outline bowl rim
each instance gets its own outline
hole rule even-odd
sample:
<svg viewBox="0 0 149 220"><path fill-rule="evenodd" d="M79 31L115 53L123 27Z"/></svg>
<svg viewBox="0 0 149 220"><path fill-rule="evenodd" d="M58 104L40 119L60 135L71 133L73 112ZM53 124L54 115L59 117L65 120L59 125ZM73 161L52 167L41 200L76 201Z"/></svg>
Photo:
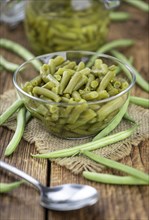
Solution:
<svg viewBox="0 0 149 220"><path fill-rule="evenodd" d="M49 56L60 55L64 56L63 55L70 52L73 53L80 53L88 55L92 55L96 57L97 58L107 58L112 60L125 66L129 71L132 77L131 82L127 88L121 92L114 96L109 97L105 99L94 101L86 101L86 103L91 104L99 104L107 102L115 99L123 95L129 91L134 85L136 81L136 75L134 69L128 64L121 60L109 55L101 53L97 53L95 52L78 50L78 51L69 50L67 51L61 51L50 53L45 54L34 57L22 63L15 71L13 77L13 83L16 89L21 93L31 99L35 101L41 102L45 104L50 104L55 105L53 104L59 105L66 106L79 105L80 105L84 102L66 103L62 102L58 102L50 101L35 97L29 94L23 90L21 88L18 84L16 80L18 74L21 68L27 64L38 59L40 59Z"/></svg>

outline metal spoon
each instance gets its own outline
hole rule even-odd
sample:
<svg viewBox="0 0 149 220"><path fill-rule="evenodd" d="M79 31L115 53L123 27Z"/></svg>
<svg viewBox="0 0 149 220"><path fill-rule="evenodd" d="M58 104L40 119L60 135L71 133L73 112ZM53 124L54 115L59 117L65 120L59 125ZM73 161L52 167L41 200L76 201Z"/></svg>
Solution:
<svg viewBox="0 0 149 220"><path fill-rule="evenodd" d="M22 171L2 161L0 161L0 168L4 168L4 169L13 173L29 182L33 185L39 190L40 194L40 204L44 207L48 209L60 211L67 211L79 209L84 207L87 206L95 204L98 200L99 195L96 189L92 187L87 185L75 184L67 184L54 187L48 187L44 186L39 182L35 179Z"/></svg>

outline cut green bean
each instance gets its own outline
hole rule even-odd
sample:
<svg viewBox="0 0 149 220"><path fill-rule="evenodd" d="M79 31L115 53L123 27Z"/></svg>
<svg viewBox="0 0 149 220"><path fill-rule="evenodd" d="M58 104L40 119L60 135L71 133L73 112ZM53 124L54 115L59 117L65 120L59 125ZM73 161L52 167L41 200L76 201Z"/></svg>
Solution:
<svg viewBox="0 0 149 220"><path fill-rule="evenodd" d="M71 79L70 80L67 86L64 91L64 93L66 93L71 94L74 88L81 79L82 77L80 73L81 72L75 72Z"/></svg>
<svg viewBox="0 0 149 220"><path fill-rule="evenodd" d="M130 19L131 17L130 13L126 12L110 12L110 14L109 15L111 20L114 21L119 21L117 22L122 21L126 21Z"/></svg>
<svg viewBox="0 0 149 220"><path fill-rule="evenodd" d="M14 152L18 145L23 135L24 131L26 118L25 119L26 111L25 107L22 107L19 111L17 115L17 126L13 137L9 143L5 151L4 155L7 156L11 155Z"/></svg>
<svg viewBox="0 0 149 220"><path fill-rule="evenodd" d="M142 180L149 184L149 175L141 171L127 165L125 165L115 161L102 157L94 153L87 151L86 152L83 148L82 150L81 149L82 153L82 154L95 161L96 162L111 168L121 171L130 175L134 177Z"/></svg>
<svg viewBox="0 0 149 220"><path fill-rule="evenodd" d="M37 86L33 88L33 93L38 95L42 95L46 97L55 101L55 102L59 102L61 100L60 96L49 90L45 88L42 88Z"/></svg>
<svg viewBox="0 0 149 220"><path fill-rule="evenodd" d="M59 87L59 93L62 94L65 88L70 80L70 79L74 72L73 70L65 70L63 73L61 81Z"/></svg>
<svg viewBox="0 0 149 220"><path fill-rule="evenodd" d="M107 135L108 134L117 127L117 126L121 121L123 117L127 110L129 103L129 97L123 106L114 118L109 125L105 127L102 131L93 138L92 141L95 141Z"/></svg>
<svg viewBox="0 0 149 220"><path fill-rule="evenodd" d="M115 76L115 71L108 71L107 73L103 78L100 83L98 89L97 87L97 91L101 91L106 89L106 88L110 82Z"/></svg>
<svg viewBox="0 0 149 220"><path fill-rule="evenodd" d="M99 140L98 140L84 144L77 146L56 151L48 153L43 154L39 154L33 155L31 156L38 158L51 158L49 159L56 158L60 158L72 156L80 153L81 150L86 150L90 151L105 147L105 146L116 143L119 141L123 140L132 135L134 131L135 131L137 126L136 125L124 131L119 132L115 134L104 137Z"/></svg>
<svg viewBox="0 0 149 220"><path fill-rule="evenodd" d="M120 109L122 107L126 100L127 96L125 95L122 96L117 98L109 102L108 102L101 107L97 112L98 117L98 121L104 121L102 120L106 119L106 117L114 111Z"/></svg>
<svg viewBox="0 0 149 220"><path fill-rule="evenodd" d="M149 12L149 4L141 0L134 0L136 1L132 0L124 0L125 2L143 11L148 12Z"/></svg>
<svg viewBox="0 0 149 220"><path fill-rule="evenodd" d="M90 66L88 67L92 66L95 60L98 56L99 55L102 53L105 53L111 51L112 49L120 47L120 48L123 47L128 47L133 45L134 43L134 41L130 39L118 39L120 40L115 40L105 44L97 50L95 55L91 57L91 58L87 64L87 66Z"/></svg>
<svg viewBox="0 0 149 220"><path fill-rule="evenodd" d="M12 183L0 183L0 193L7 193L19 187L24 181L22 179L21 181L17 181Z"/></svg>
<svg viewBox="0 0 149 220"><path fill-rule="evenodd" d="M83 177L84 177L89 180L97 182L106 184L127 185L148 185L148 183L147 182L131 176L120 176L108 174L97 173L95 172L84 171L83 173Z"/></svg>
<svg viewBox="0 0 149 220"><path fill-rule="evenodd" d="M141 75L130 63L128 59L121 53L115 50L112 50L111 52L114 56L123 61L127 64L132 68L136 75L136 82L141 88L147 92L149 92L149 84ZM125 68L124 71L126 70Z"/></svg>
<svg viewBox="0 0 149 220"><path fill-rule="evenodd" d="M6 119L7 121L10 117L11 116L17 111L17 109L21 107L22 105L23 107L23 101L21 99L17 99L4 113L0 116L0 125L1 125L6 122Z"/></svg>
<svg viewBox="0 0 149 220"><path fill-rule="evenodd" d="M135 96L130 96L130 102L137 105L141 106L145 108L149 108L149 99L144 98Z"/></svg>
<svg viewBox="0 0 149 220"><path fill-rule="evenodd" d="M8 61L9 60L7 60L2 56L0 56L0 64L2 67L10 72L15 72L16 70L19 66L19 65L13 63Z"/></svg>
<svg viewBox="0 0 149 220"><path fill-rule="evenodd" d="M69 115L67 123L74 124L78 119L81 113L85 111L88 107L88 104L85 102L80 105L74 107ZM82 102L81 100L80 103Z"/></svg>
<svg viewBox="0 0 149 220"><path fill-rule="evenodd" d="M88 101L92 100L97 99L98 95L98 92L96 91L93 91L89 92L82 94L82 98Z"/></svg>

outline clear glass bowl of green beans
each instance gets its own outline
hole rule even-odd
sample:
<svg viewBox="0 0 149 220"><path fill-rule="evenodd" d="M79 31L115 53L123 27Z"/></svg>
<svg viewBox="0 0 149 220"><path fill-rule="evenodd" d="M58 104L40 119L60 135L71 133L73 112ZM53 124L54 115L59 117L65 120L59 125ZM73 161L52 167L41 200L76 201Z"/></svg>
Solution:
<svg viewBox="0 0 149 220"><path fill-rule="evenodd" d="M23 100L26 107L34 117L38 118L40 121L50 133L62 138L70 139L83 138L96 135L110 123L120 110L127 100L131 89L135 82L135 75L132 69L128 65L117 59L111 56L103 54L98 55L94 52L78 51L69 51L65 52L57 52L36 57L22 64L17 70L14 75L13 81L20 97Z"/></svg>

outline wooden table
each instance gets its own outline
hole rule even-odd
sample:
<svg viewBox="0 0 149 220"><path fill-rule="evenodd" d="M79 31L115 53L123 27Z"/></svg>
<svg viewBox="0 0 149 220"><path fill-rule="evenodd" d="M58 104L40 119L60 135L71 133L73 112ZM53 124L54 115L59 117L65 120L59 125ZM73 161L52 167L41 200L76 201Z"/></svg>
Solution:
<svg viewBox="0 0 149 220"><path fill-rule="evenodd" d="M39 197L37 191L29 185L24 185L8 194L1 195L0 203L1 205L1 212L0 214L1 220L77 220L128 220L147 220L149 217L148 207L149 203L149 188L145 186L120 186L97 184L83 179L83 177L74 175L64 168L52 163L52 164L46 160L31 158L30 153L35 153L34 145L29 145L26 141L22 140L18 148L14 154L8 158L4 158L3 154L6 147L13 135L13 132L1 126L0 131L0 151L1 159L17 167L36 178L44 184L53 186L56 185L68 183L82 183L91 185L100 191L100 200L96 205L76 211L66 212L59 212L44 210L39 204ZM132 18L130 21L126 22L115 23L110 26L109 40L124 38L131 38L136 40L136 43L133 47L122 50L126 55L134 57L134 64L147 80L148 69L149 71L148 60L149 56L148 47L148 14L124 5L124 9L131 12ZM149 173L149 165L148 161L149 155L149 148L148 139L139 144L139 146L133 147L130 156L124 158L121 162L143 170ZM10 30L6 25L1 25L0 28L1 37L7 38L13 40L30 49L25 34L23 24L20 24L16 29ZM0 75L0 84L1 94L9 89L13 88L12 78L12 74L4 70ZM17 180L13 175L10 176L1 170L1 182L9 182ZM11 54L6 51L2 50L3 55L14 63L18 61L15 55ZM148 95L139 88L136 85L132 92L136 95L144 97L148 97Z"/></svg>

